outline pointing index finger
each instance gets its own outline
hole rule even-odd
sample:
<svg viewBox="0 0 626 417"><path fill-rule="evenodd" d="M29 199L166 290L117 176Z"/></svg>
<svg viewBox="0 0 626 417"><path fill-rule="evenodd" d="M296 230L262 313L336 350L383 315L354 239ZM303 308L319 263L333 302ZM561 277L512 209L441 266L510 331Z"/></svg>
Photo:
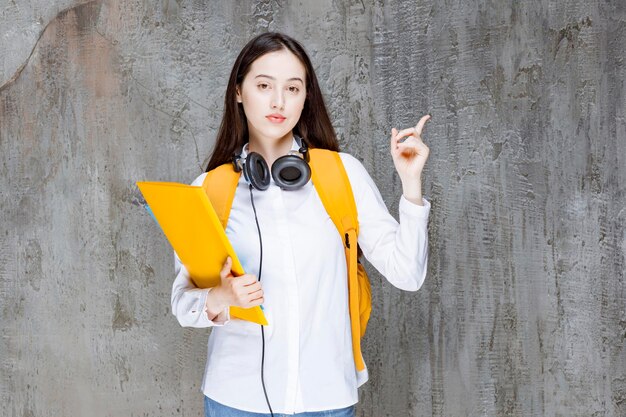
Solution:
<svg viewBox="0 0 626 417"><path fill-rule="evenodd" d="M422 117L417 124L415 128L417 132L418 135L421 135L423 128L425 124L431 117L431 115L429 114Z"/></svg>

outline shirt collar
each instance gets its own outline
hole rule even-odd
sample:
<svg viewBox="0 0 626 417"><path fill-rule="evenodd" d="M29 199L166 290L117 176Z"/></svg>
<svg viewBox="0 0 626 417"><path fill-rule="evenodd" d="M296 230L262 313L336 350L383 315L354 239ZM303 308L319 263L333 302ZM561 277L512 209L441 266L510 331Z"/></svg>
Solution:
<svg viewBox="0 0 626 417"><path fill-rule="evenodd" d="M298 152L299 151L301 146L300 145L294 134L292 138L292 145L290 151L294 151ZM243 147L242 150L241 154L241 158L246 158L249 152L249 142L246 142Z"/></svg>

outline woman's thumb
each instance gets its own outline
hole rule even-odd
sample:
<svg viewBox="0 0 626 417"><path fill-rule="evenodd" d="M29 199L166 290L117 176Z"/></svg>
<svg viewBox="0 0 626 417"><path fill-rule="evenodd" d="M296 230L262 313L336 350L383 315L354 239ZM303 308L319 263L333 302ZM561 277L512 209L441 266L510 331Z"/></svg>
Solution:
<svg viewBox="0 0 626 417"><path fill-rule="evenodd" d="M230 256L228 256L223 266L222 270L220 274L222 278L224 278L228 276L230 274L232 265L232 260Z"/></svg>

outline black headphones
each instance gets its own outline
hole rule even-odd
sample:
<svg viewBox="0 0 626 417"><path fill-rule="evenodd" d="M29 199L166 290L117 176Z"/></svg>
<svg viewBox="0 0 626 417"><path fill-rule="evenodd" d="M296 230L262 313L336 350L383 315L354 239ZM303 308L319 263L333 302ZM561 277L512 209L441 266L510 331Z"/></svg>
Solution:
<svg viewBox="0 0 626 417"><path fill-rule="evenodd" d="M308 163L309 159L308 149L304 140L295 134L294 137L299 146L299 151L291 151L287 154L277 159L272 165L271 170L268 168L268 164L260 154L253 152L248 153L246 157L241 156L242 152L233 156L233 165L236 172L243 172L246 181L254 188L261 191L267 190L270 184L270 173L275 182L281 189L289 191L296 190L307 184L311 176L311 170Z"/></svg>

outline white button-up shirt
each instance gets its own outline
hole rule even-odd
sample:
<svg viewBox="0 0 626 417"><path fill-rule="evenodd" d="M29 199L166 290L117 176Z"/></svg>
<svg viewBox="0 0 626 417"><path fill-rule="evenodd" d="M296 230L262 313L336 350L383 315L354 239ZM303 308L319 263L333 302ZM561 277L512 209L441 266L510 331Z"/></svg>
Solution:
<svg viewBox="0 0 626 417"><path fill-rule="evenodd" d="M342 240L311 182L296 191L283 191L272 181L267 191L253 191L263 245L262 287L264 292L264 312L269 323L265 328L265 356L264 379L270 403L274 412L287 414L345 408L358 402L358 387L368 380L367 369L357 373L353 355L348 304L347 269ZM261 360L262 344L260 325L230 317L227 309L213 321L209 320L205 306L208 289L195 288L185 267L175 258L176 277L172 289L172 311L182 326L201 327L214 326L208 342L208 355L202 387L203 393L219 403L242 410L259 413L269 413L261 382ZM427 268L427 226L430 204L425 198L421 207L401 197L399 208L400 224L390 215L375 184L360 162L349 154L340 153L352 187L357 206L359 226L358 242L366 258L393 285L406 291L417 291L423 283ZM247 182L241 174L227 225L226 233L246 272L258 275L260 251L258 235ZM201 174L191 185L201 186L207 174ZM296 141L291 149L298 150Z"/></svg>

